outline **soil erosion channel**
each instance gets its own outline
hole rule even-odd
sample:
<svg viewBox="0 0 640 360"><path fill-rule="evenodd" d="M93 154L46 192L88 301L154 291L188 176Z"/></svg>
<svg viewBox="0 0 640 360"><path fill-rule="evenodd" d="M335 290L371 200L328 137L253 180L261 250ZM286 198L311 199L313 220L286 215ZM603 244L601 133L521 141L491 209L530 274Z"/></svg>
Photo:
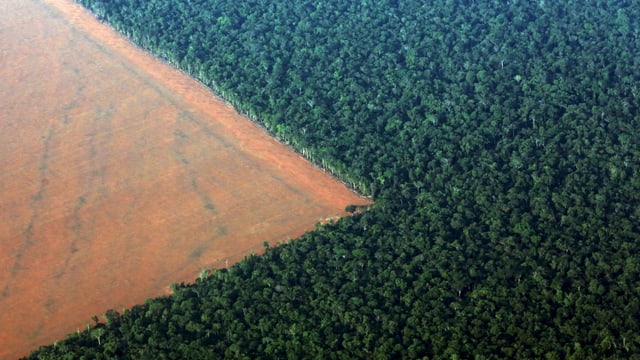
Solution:
<svg viewBox="0 0 640 360"><path fill-rule="evenodd" d="M40 346L55 341L91 322L91 316L103 314L108 308L121 309L166 293L171 282L192 282L203 268L223 267L262 247L263 240L273 243L299 236L327 217L343 216L345 205L368 202L276 141L194 81L136 48L78 6L67 0L3 0L0 6L0 206L0 359L17 358Z"/></svg>

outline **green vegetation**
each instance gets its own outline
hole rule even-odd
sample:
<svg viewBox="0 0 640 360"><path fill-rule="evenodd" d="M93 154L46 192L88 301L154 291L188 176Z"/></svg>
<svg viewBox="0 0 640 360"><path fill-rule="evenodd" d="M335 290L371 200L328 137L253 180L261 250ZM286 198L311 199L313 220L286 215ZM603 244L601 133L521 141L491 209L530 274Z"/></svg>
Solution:
<svg viewBox="0 0 640 360"><path fill-rule="evenodd" d="M280 246L185 286L176 286L174 296L155 299L119 314L108 312L105 321L31 354L32 359L94 358L171 359L239 358L515 358L578 359L632 358L640 353L640 165L640 24L640 6L629 0L558 1L436 0L428 2L360 1L100 0L78 1L140 45L196 77L283 141L364 193L374 196L377 205Z"/></svg>

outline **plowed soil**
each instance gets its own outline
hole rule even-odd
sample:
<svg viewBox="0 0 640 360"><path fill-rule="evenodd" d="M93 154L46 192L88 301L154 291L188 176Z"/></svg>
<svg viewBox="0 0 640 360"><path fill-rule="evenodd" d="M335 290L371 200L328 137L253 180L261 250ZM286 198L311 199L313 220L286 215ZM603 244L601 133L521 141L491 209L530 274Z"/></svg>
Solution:
<svg viewBox="0 0 640 360"><path fill-rule="evenodd" d="M2 0L0 7L0 359L12 359L82 328L110 308L121 309L167 293L170 283L193 281L202 269L227 266L262 247L264 240L274 244L300 235L328 217L342 216L346 205L368 202L270 137L195 81L139 50L69 0Z"/></svg>

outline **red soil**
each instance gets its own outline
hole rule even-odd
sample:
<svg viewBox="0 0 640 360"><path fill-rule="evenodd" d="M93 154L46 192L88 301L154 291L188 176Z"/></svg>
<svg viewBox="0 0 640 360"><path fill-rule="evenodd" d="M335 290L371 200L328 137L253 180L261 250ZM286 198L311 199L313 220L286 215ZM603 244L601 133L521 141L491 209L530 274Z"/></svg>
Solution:
<svg viewBox="0 0 640 360"><path fill-rule="evenodd" d="M171 282L191 282L202 269L226 266L261 248L264 240L273 244L299 236L327 217L342 216L346 205L368 203L272 138L191 79L136 48L69 0L3 0L0 6L0 205L0 359L21 357L41 345L51 343L91 322L90 318L112 308L119 310L166 293Z"/></svg>

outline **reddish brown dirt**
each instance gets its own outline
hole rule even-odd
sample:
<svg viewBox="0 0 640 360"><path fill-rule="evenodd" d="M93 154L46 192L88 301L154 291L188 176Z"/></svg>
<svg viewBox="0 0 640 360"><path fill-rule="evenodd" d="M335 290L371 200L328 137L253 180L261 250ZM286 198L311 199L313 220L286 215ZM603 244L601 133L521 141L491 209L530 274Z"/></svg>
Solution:
<svg viewBox="0 0 640 360"><path fill-rule="evenodd" d="M192 281L203 268L224 267L261 248L264 240L273 243L299 236L327 217L342 216L345 205L368 203L273 139L212 95L198 83L140 51L69 0L2 0L0 7L0 220L0 359L13 359L87 325L92 315L100 315L110 308L121 309L166 293L168 284Z"/></svg>

